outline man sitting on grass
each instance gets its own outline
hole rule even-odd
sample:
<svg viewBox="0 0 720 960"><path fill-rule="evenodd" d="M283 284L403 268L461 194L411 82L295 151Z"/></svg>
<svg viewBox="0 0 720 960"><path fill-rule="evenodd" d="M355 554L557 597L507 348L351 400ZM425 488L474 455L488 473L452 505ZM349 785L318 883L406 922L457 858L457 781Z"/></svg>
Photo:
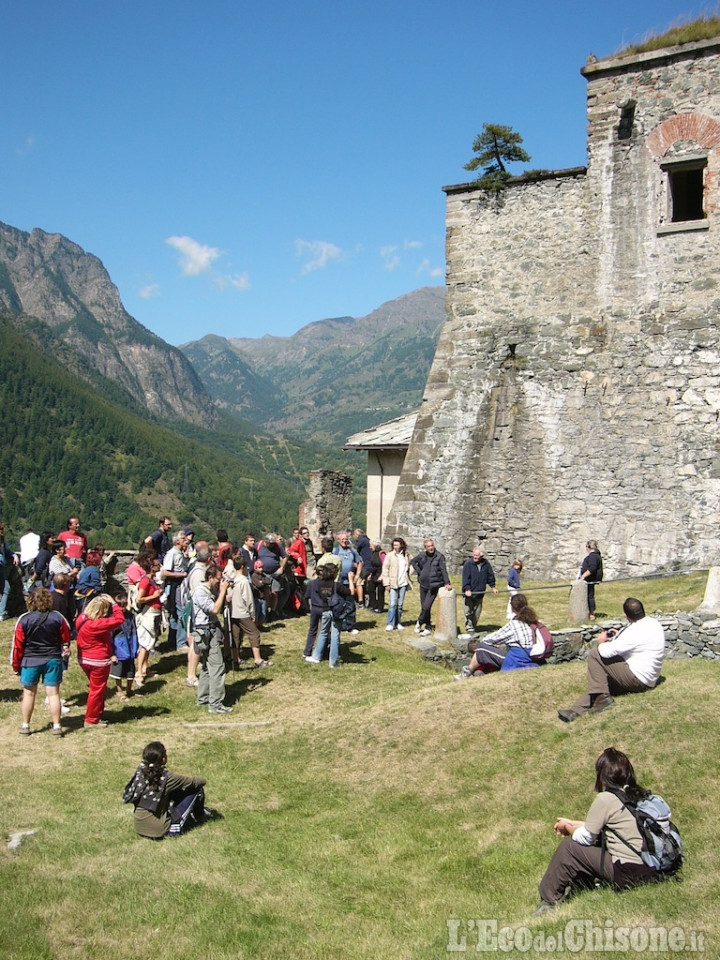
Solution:
<svg viewBox="0 0 720 960"><path fill-rule="evenodd" d="M622 607L629 624L619 630L611 629L601 632L597 638L598 646L589 653L587 660L588 692L576 701L571 708L558 711L559 719L570 723L586 712L597 713L615 705L611 693L641 692L655 687L658 681L665 649L665 637L662 625L655 619L646 615L643 605L637 598L627 598Z"/></svg>

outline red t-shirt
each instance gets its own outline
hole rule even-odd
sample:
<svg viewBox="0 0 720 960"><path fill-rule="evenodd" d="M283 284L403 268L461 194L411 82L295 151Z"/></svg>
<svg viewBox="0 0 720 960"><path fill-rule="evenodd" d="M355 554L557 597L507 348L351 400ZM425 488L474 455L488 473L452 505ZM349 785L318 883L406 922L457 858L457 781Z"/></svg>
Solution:
<svg viewBox="0 0 720 960"><path fill-rule="evenodd" d="M154 594L158 590L158 586L152 578L145 574L138 584L138 594L145 596ZM142 611L148 607L158 610L162 608L161 595L149 603L144 603L138 608Z"/></svg>
<svg viewBox="0 0 720 960"><path fill-rule="evenodd" d="M83 560L88 550L87 538L81 533L76 533L66 530L58 535L57 539L63 541L66 545L66 558L74 560Z"/></svg>

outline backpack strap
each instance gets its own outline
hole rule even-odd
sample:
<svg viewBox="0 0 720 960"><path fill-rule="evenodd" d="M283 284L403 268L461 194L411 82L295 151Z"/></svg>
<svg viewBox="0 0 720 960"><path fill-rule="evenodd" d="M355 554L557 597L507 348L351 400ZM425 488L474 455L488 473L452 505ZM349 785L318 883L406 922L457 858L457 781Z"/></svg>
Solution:
<svg viewBox="0 0 720 960"><path fill-rule="evenodd" d="M631 813L638 827L638 830L642 838L643 834L635 806L629 801L624 791L616 789L608 789L619 801L624 809ZM612 827L606 825L603 829L603 834L607 831L611 833L636 855L642 858L642 853L646 845L644 839L641 849L639 850L623 837ZM605 840L603 836L603 849L605 845Z"/></svg>

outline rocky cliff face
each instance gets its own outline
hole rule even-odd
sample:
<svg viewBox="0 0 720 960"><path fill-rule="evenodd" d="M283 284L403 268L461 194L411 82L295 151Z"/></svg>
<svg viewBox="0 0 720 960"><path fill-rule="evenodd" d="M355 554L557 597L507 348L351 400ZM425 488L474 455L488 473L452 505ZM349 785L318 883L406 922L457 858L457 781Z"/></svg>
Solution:
<svg viewBox="0 0 720 960"><path fill-rule="evenodd" d="M120 385L134 401L156 416L202 423L212 420L212 404L193 367L181 352L150 332L125 311L117 290L100 260L61 235L35 229L30 234L0 223L0 310L12 316L17 326L31 326L25 318L33 318L48 326L47 339L65 346L61 360L83 379L93 379L92 374L98 374Z"/></svg>

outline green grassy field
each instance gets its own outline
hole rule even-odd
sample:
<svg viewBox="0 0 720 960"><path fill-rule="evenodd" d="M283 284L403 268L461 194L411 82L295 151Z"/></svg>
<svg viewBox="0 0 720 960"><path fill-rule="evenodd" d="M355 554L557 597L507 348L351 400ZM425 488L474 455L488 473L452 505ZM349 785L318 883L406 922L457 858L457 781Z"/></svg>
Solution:
<svg viewBox="0 0 720 960"><path fill-rule="evenodd" d="M3 834L36 829L17 850L0 853L0 956L17 960L309 958L436 958L463 952L476 955L478 922L487 920L515 930L520 952L548 952L559 933L576 938L552 956L591 956L590 949L576 949L590 923L604 937L621 927L633 927L636 947L650 927L679 927L709 957L720 957L720 923L717 917L719 851L712 813L719 775L717 694L720 665L704 661L669 661L663 669L668 681L645 695L620 698L613 710L565 726L555 715L584 689L584 666L576 663L455 683L449 670L422 660L399 633L385 634L384 619L363 613L358 637L344 637L342 670L307 664L300 658L308 620L289 620L266 631L264 652L276 663L270 671L241 670L228 676L228 699L236 708L226 719L197 710L177 653L152 662L159 676L126 705L108 698L106 730L82 731L85 677L74 662L62 692L73 708L64 740L51 737L47 712L40 699L30 738L19 738L19 686L8 665L11 623L0 626L0 732L6 800L0 813ZM667 797L684 838L688 858L682 880L618 895L606 890L583 894L543 918L534 918L538 882L558 842L551 828L557 815L582 817L591 803L595 757L611 744L629 753L641 782ZM146 743L157 738L166 743L171 769L206 776L208 802L222 816L181 838L156 844L137 838L121 795ZM702 597L704 577L603 586L598 608L615 617L626 594L641 596L650 612L694 608ZM545 622L562 626L568 591L530 593ZM503 623L506 595L487 598L484 623ZM405 622L418 612L414 594Z"/></svg>

